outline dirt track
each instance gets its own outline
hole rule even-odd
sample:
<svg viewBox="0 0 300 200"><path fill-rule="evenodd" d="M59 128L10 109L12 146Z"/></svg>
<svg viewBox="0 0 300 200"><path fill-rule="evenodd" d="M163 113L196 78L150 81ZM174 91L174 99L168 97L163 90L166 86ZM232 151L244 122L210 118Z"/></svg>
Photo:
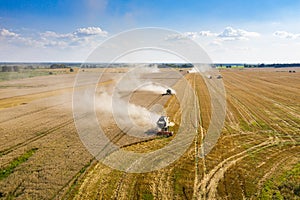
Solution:
<svg viewBox="0 0 300 200"><path fill-rule="evenodd" d="M17 167L11 175L0 181L0 193L5 197L14 196L18 199L30 198L37 199L49 199L53 198L80 199L153 199L226 199L259 198L265 182L275 176L293 168L300 160L300 120L299 116L300 106L300 78L299 73L291 74L270 69L256 70L222 70L227 94L227 113L225 125L219 142L204 160L198 158L198 150L203 138L200 133L205 134L209 125L210 115L209 97L203 79L193 74L185 76L198 90L202 129L192 146L181 158L171 165L161 170L149 173L139 174L132 174L116 171L95 161L82 144L78 137L73 123L71 101L74 75L63 75L31 78L0 83L4 87L0 87L0 168L6 167L15 158L32 148L38 148L37 152L27 161ZM133 102L144 107L151 105L153 101L163 105L176 123L180 123L181 116L176 98L162 97L140 92L131 98ZM172 138L162 138L127 146L133 142L139 142L124 134L113 135L119 131L116 127L108 127L112 132L111 137L118 136L115 143L121 146L126 145L125 149L136 151L147 151L160 148L169 143ZM101 87L110 87L113 81L109 82L116 73L108 73ZM184 86L179 83L174 86L177 90L185 90ZM167 75L163 74L161 78Z"/></svg>

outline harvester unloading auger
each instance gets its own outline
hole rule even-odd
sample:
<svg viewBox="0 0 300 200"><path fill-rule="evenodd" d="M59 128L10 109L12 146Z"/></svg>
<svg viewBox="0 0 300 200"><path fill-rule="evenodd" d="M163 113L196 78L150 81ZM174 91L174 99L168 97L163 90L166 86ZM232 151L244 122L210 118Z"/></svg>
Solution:
<svg viewBox="0 0 300 200"><path fill-rule="evenodd" d="M157 122L157 127L159 128L159 132L158 130L157 135L166 136L168 137L173 135L173 132L170 131L169 128L170 127L174 126L175 124L174 122L170 122L169 119L169 117L165 116L161 116Z"/></svg>

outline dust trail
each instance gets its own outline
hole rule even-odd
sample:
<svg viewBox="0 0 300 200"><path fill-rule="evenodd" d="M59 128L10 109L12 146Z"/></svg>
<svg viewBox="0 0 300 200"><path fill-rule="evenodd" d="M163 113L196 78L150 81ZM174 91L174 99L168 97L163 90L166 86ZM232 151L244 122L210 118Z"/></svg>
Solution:
<svg viewBox="0 0 300 200"><path fill-rule="evenodd" d="M122 130L128 129L129 127L132 129L141 130L143 133L150 129L156 128L156 121L159 119L160 115L154 112L152 112L141 106L136 105L125 101L118 95L113 96L105 92L101 93L103 94L98 95L95 99L96 103L95 104L95 108L100 111L106 113L113 114L114 119Z"/></svg>
<svg viewBox="0 0 300 200"><path fill-rule="evenodd" d="M122 92L126 92L131 91L131 92L138 91L146 91L158 94L162 94L166 92L167 89L171 89L172 93L176 94L175 90L167 86L160 83L156 83L151 80L151 78L147 79L148 75L152 76L153 78L153 74L156 78L155 74L160 72L160 70L157 65L158 64L132 64L133 68L133 69L128 72L121 77L118 77L115 81L117 82L116 89L117 90L122 93Z"/></svg>
<svg viewBox="0 0 300 200"><path fill-rule="evenodd" d="M196 64L190 71L189 69L189 73L197 73L201 72L202 73L211 71L211 66L208 64Z"/></svg>
<svg viewBox="0 0 300 200"><path fill-rule="evenodd" d="M151 82L146 85L139 88L138 91L147 91L152 92L157 94L161 94L166 93L166 90L169 89L170 89L173 94L176 94L176 91L173 89L169 87L162 85L156 84Z"/></svg>
<svg viewBox="0 0 300 200"><path fill-rule="evenodd" d="M156 94L165 94L167 89L171 89L171 93L175 94L175 90L167 86L160 83L153 82L153 78L159 77L160 75L155 73L159 72L157 65L151 64L133 64L131 69L127 72L121 76L116 77L113 81L117 84L112 88L101 88L101 94L98 94L95 99L96 100L96 104L95 108L100 111L112 114L115 121L119 128L124 131L131 135L134 135L140 137L145 137L145 133L156 128L156 123L159 118L161 113L155 111L138 105L133 104L130 100L132 94L138 91L148 92Z"/></svg>

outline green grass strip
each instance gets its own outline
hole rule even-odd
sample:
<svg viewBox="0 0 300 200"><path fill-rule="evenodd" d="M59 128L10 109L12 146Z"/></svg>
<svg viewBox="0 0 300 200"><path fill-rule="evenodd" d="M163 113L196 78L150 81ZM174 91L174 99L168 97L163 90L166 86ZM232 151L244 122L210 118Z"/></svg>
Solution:
<svg viewBox="0 0 300 200"><path fill-rule="evenodd" d="M22 155L10 162L10 164L8 166L1 169L0 170L0 181L6 178L11 174L14 172L15 168L19 166L21 164L27 161L38 149L39 148L35 148L31 149Z"/></svg>

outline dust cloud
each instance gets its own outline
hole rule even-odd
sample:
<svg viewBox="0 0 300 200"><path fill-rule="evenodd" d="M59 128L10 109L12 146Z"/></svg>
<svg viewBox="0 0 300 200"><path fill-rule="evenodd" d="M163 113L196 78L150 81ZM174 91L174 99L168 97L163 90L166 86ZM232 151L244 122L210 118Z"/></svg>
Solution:
<svg viewBox="0 0 300 200"><path fill-rule="evenodd" d="M143 133L151 129L156 128L156 123L159 118L161 114L152 110L135 104L130 102L130 98L133 93L138 92L149 92L155 94L165 94L167 89L171 89L172 93L175 94L175 90L159 83L154 82L150 77L155 77L159 76L156 73L160 72L160 69L154 64L134 64L133 68L128 71L120 76L115 77L114 82L116 83L113 87L108 90L101 88L101 93L96 95L96 104L95 108L100 111L112 114L115 121L120 129L125 130L129 130Z"/></svg>
<svg viewBox="0 0 300 200"><path fill-rule="evenodd" d="M145 108L126 101L121 98L117 93L113 95L106 92L103 92L95 98L96 104L95 102L95 107L97 110L111 114L113 114L114 119L118 125L120 129L125 130L131 128L139 129L145 131L151 129L156 128L156 123L160 116L159 114L150 111Z"/></svg>

